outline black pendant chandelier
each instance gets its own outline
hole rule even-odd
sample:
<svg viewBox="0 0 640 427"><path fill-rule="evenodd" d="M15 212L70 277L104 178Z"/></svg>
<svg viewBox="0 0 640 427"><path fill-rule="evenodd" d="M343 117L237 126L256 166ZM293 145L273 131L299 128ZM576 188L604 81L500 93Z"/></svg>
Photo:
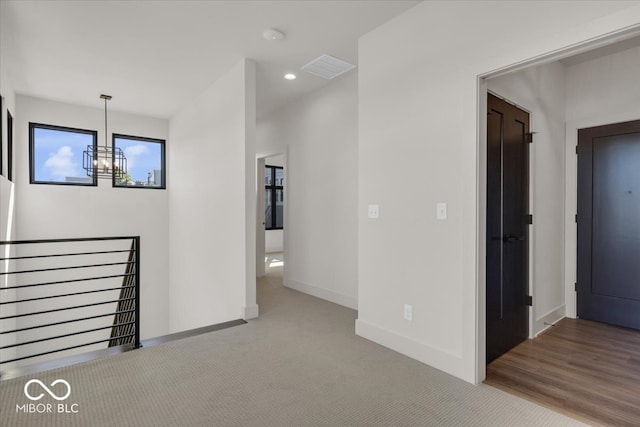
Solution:
<svg viewBox="0 0 640 427"><path fill-rule="evenodd" d="M83 153L83 168L86 170L87 176L101 178L108 178L114 181L121 179L125 179L127 174L127 160L122 150L117 147L108 146L107 117L107 101L113 98L109 95L101 94L99 98L104 99L105 123L104 146L96 145L89 145Z"/></svg>

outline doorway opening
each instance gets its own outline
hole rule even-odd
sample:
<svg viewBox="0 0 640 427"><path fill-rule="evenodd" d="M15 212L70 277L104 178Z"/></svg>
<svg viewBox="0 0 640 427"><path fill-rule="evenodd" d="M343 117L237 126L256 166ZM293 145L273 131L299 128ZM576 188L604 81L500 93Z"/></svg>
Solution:
<svg viewBox="0 0 640 427"><path fill-rule="evenodd" d="M519 391L507 390L531 399L539 389L556 398L555 406L538 401L577 418L581 416L579 406L585 413L587 406L595 405L595 412L608 413L596 399L590 400L587 395L596 395L604 390L610 390L613 383L624 384L624 376L635 378L639 373L620 358L612 358L609 374L598 377L597 371L580 371L578 367L593 347L588 343L597 335L597 340L606 343L604 351L615 352L619 345L619 328L578 319L579 309L576 294L578 245L576 219L578 200L578 130L640 119L640 87L636 84L640 70L640 38L629 35L605 46L600 40L599 48L571 56L548 58L533 65L485 77L480 83L480 106L485 105L490 93L497 93L529 112L533 137L530 162L530 211L533 220L530 228L528 281L532 305L529 311L529 339L488 366L490 326L479 326L478 378L493 385L516 384L520 378L532 380ZM480 223L485 225L489 214L488 200L489 186L486 180L489 159L481 157L487 152L486 133L490 125L488 121L481 126L480 165ZM489 270L480 272L480 323L489 315ZM637 409L628 398L620 398L616 410L628 417L638 416ZM481 261L489 257L489 228L479 231ZM541 354L556 356L553 360L544 362L545 365L562 365L565 375L556 373L539 363L532 367L533 360L540 360ZM569 409L567 390L575 389L583 399ZM590 378L590 390L580 389L572 381L585 377ZM628 389L623 385L616 393L633 397L637 401L640 397L634 389ZM624 330L632 335L626 340L640 345L640 331ZM559 350L544 346L551 341L564 343L565 347ZM640 215L634 215L634 222L640 228ZM503 362L501 371L493 369L499 361ZM632 199L627 188L625 203Z"/></svg>
<svg viewBox="0 0 640 427"><path fill-rule="evenodd" d="M263 225L265 236L264 248L265 256L265 274L274 275L279 275L282 280L282 273L284 266L284 208L285 182L284 155L280 154L264 158L264 178L263 183L264 201L261 205L263 209L262 215L263 219Z"/></svg>
<svg viewBox="0 0 640 427"><path fill-rule="evenodd" d="M267 287L274 288L279 288L283 286L283 281L285 268L285 188L286 162L284 154L274 154L264 157L258 158L257 165L257 183L256 187L257 201L256 248L256 255L257 295L259 300L262 294L261 288Z"/></svg>

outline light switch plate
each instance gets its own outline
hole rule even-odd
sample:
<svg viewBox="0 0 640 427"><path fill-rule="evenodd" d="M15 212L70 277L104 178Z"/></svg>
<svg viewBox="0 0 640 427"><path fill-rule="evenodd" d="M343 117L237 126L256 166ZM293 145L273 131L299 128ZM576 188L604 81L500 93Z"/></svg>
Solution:
<svg viewBox="0 0 640 427"><path fill-rule="evenodd" d="M372 219L376 219L379 218L379 205L377 204L372 204L368 205L368 218Z"/></svg>
<svg viewBox="0 0 640 427"><path fill-rule="evenodd" d="M412 321L413 317L413 309L412 305L406 304L404 304L403 311L404 319L410 321Z"/></svg>
<svg viewBox="0 0 640 427"><path fill-rule="evenodd" d="M442 202L438 202L440 203L437 203L437 219L440 220L446 220L447 218L447 203Z"/></svg>

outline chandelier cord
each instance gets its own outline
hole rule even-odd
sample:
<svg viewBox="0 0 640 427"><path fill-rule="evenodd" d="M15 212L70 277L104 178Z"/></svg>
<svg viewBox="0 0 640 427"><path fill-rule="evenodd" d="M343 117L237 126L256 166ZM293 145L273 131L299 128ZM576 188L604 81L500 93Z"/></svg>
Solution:
<svg viewBox="0 0 640 427"><path fill-rule="evenodd" d="M107 104L108 98L106 97L104 98L105 106L105 133L104 138L105 144L105 148L107 148L107 142L108 138L107 131L108 130L107 123Z"/></svg>

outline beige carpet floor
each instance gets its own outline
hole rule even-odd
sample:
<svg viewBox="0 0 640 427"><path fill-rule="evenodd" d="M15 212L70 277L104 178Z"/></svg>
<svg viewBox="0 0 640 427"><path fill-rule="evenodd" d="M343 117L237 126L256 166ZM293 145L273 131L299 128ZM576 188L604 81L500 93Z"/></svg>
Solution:
<svg viewBox="0 0 640 427"><path fill-rule="evenodd" d="M474 386L354 335L355 311L283 287L276 274L260 280L258 288L261 316L247 324L38 374L0 382L0 426L371 426L573 426L581 423L488 386ZM48 385L57 379L65 379L71 386L71 394L65 401L57 402L36 384L29 386L31 394L46 393L37 403L52 405L52 412L44 414L16 412L16 405L30 403L23 391L26 382L34 377ZM64 394L65 386L58 384L50 388L57 394ZM58 413L58 409L74 410L78 413Z"/></svg>

